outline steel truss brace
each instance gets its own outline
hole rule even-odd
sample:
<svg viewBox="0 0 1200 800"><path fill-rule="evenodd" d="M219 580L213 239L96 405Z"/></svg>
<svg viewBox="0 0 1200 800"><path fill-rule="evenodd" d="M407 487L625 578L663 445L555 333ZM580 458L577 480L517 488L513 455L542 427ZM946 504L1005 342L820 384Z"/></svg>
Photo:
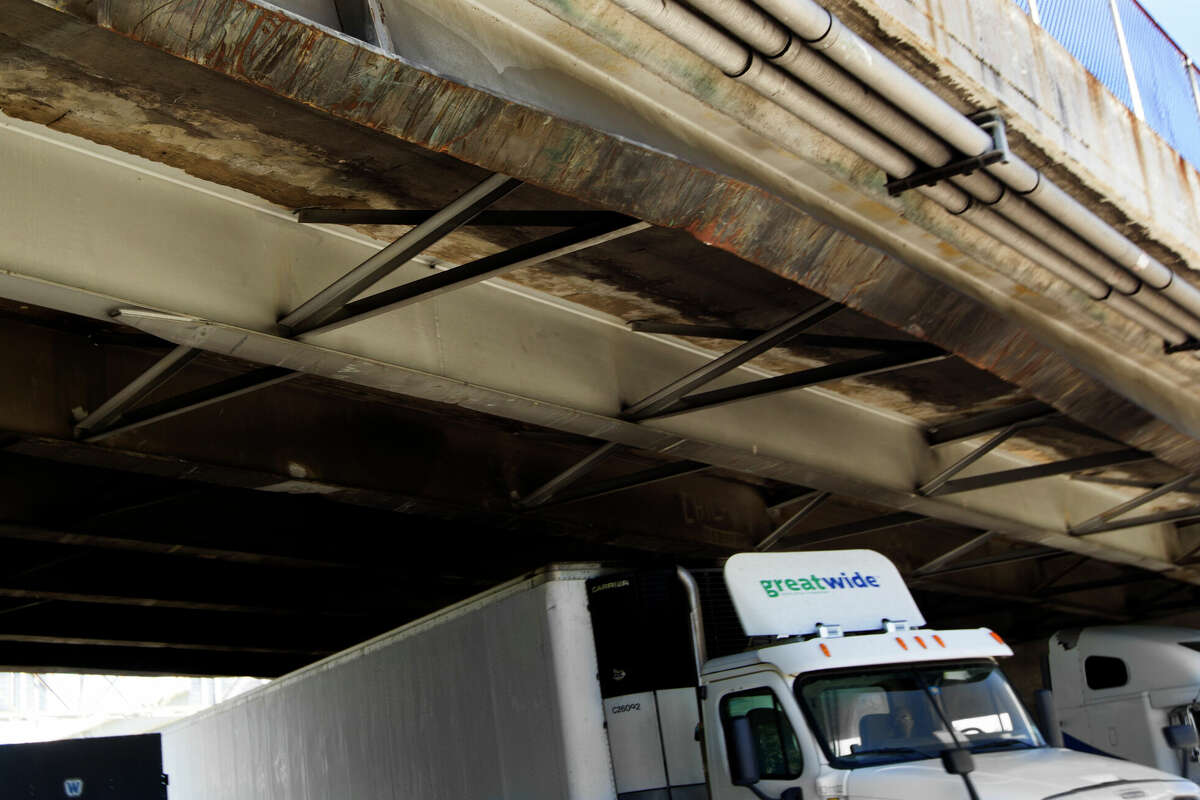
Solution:
<svg viewBox="0 0 1200 800"><path fill-rule="evenodd" d="M590 210L489 210L480 211L476 216L464 223L464 227L575 227L603 221L613 216L613 212ZM302 223L320 223L350 225L389 225L414 226L425 222L437 212L426 210L303 208L301 208L296 211L297 220Z"/></svg>
<svg viewBox="0 0 1200 800"><path fill-rule="evenodd" d="M836 313L842 307L832 301L824 301L768 331L759 333L750 340L629 406L620 415L622 419L637 420L648 418L689 392L737 368L757 356L787 341L805 329ZM581 460L516 502L520 508L533 508L547 504L556 494L585 476L616 450L617 445L610 443L603 445Z"/></svg>
<svg viewBox="0 0 1200 800"><path fill-rule="evenodd" d="M710 465L689 461L684 461L664 464L613 478L601 480L572 491L565 491L572 485L590 473L622 445L610 442L603 445L573 465L525 496L515 501L515 505L523 509L557 506L600 497L610 494L656 483L709 469Z"/></svg>
<svg viewBox="0 0 1200 800"><path fill-rule="evenodd" d="M1159 481L1080 474L1071 476L1071 480L1132 488L1156 489L1162 485ZM1191 494L1200 494L1200 488L1189 486L1185 486L1175 490L1182 493Z"/></svg>
<svg viewBox="0 0 1200 800"><path fill-rule="evenodd" d="M519 268L536 265L568 254L599 245L650 228L650 224L617 214L610 214L601 219L536 240L370 296L350 302L323 316L320 323L301 323L293 329L295 334L315 334L336 329L471 285Z"/></svg>
<svg viewBox="0 0 1200 800"><path fill-rule="evenodd" d="M795 513L777 527L766 537L755 546L756 551L766 551L772 549L780 539L794 531L807 516L826 501L832 495L828 492L818 492L809 493L802 498L795 498L789 502L798 502L803 499L804 503Z"/></svg>
<svg viewBox="0 0 1200 800"><path fill-rule="evenodd" d="M911 512L898 512L867 519L833 526L808 532L802 540L789 542L785 550L798 550L818 544L823 544L865 534L906 526L927 519L924 515Z"/></svg>
<svg viewBox="0 0 1200 800"><path fill-rule="evenodd" d="M1200 519L1200 506L1192 506L1187 508L1109 521L1102 524L1093 525L1085 533L1080 533L1074 530L1070 532L1074 535L1089 535L1145 525L1173 522L1179 522Z"/></svg>
<svg viewBox="0 0 1200 800"><path fill-rule="evenodd" d="M916 581L953 573L1010 564L1030 560L1053 558L1069 556L1071 552L1048 547L1028 547L1005 553L997 554L967 561L960 561L935 569L931 569L913 577Z"/></svg>
<svg viewBox="0 0 1200 800"><path fill-rule="evenodd" d="M686 337L747 341L762 335L765 331L758 329L738 328L713 325L696 325L660 322L651 320L635 320L628 323L629 329L635 332L670 335ZM895 352L907 350L918 342L891 339L799 333L790 339L789 344L831 349L863 350L879 352Z"/></svg>
<svg viewBox="0 0 1200 800"><path fill-rule="evenodd" d="M932 446L943 444L1003 429L1015 424L1026 423L1056 415L1057 411L1048 405L1035 401L1031 401L1007 408L982 413L965 418L944 423L929 428L926 433L927 442Z"/></svg>
<svg viewBox="0 0 1200 800"><path fill-rule="evenodd" d="M1086 535L1097 531L1105 527L1108 523L1141 506L1169 493L1185 489L1200 476L1194 473L1188 473L1174 480L1151 489L1134 498L1113 507L1089 519L1070 529L1071 535Z"/></svg>
<svg viewBox="0 0 1200 800"><path fill-rule="evenodd" d="M291 336L342 326L479 282L507 271L546 261L648 228L650 224L607 212L587 212L585 217L560 215L555 224L582 218L583 225L445 271L357 301L352 299L458 228L474 221L487 207L519 186L520 182L500 174L493 175L438 212L410 212L421 217L416 226L278 321L282 332ZM96 441L299 377L301 373L275 368L263 368L134 410L137 404L179 372L201 352L197 349L178 346L76 425L76 436L86 441ZM527 212L532 215L557 212Z"/></svg>
<svg viewBox="0 0 1200 800"><path fill-rule="evenodd" d="M1037 594L1041 597L1048 597L1123 586L1155 580L1159 580L1163 577L1154 572L1140 572L1111 578L1065 585L1041 591Z"/></svg>
<svg viewBox="0 0 1200 800"><path fill-rule="evenodd" d="M904 351L880 354L800 371L776 377L757 380L729 387L682 397L662 410L654 413L637 416L638 420L663 418L785 391L808 387L846 378L869 376L942 360L951 355L932 345L917 344Z"/></svg>
<svg viewBox="0 0 1200 800"><path fill-rule="evenodd" d="M961 479L949 479L947 473L954 474L978 458L974 452L917 490L927 496L940 496L1010 484L1102 467L1138 462L1153 458L1151 454L1133 449L1119 450L1031 466L1005 470ZM1001 434L985 445L989 450L1000 442L995 439L1008 437ZM935 488L925 490L933 483Z"/></svg>
<svg viewBox="0 0 1200 800"><path fill-rule="evenodd" d="M916 491L920 494L928 496L936 494L957 474L964 470L1016 434L1027 429L1044 425L1054 418L1055 414L1047 412L1038 414L1023 420L1012 422L969 453L920 486Z"/></svg>
<svg viewBox="0 0 1200 800"><path fill-rule="evenodd" d="M736 336L728 335L722 338L740 338L745 335L758 334L743 345L625 409L623 418L639 421L660 418L841 379L877 374L946 358L950 355L934 346L923 343L848 337L825 337L802 334L802 330L835 313L840 307L828 300L767 332L734 329ZM874 355L692 395L696 389L771 348L786 343L838 348L883 351ZM721 329L710 326L691 326L641 321L630 325L634 331L688 335L701 335Z"/></svg>
<svg viewBox="0 0 1200 800"><path fill-rule="evenodd" d="M923 575L936 573L940 568L987 543L996 535L996 531L986 531L974 536L970 539L923 564L914 570L911 577L918 577Z"/></svg>

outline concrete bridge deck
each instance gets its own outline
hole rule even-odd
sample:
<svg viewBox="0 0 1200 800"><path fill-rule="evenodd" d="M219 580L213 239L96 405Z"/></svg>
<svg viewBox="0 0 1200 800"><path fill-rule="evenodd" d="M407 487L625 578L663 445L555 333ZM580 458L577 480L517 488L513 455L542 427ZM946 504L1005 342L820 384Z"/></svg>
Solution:
<svg viewBox="0 0 1200 800"><path fill-rule="evenodd" d="M1173 616L1192 608L1198 516L1190 476L1200 468L1200 363L1189 349L1163 350L1191 340L1187 307L1165 295L1150 326L1045 269L1004 221L949 213L929 194L889 195L879 166L613 2L365 2L361 22L341 32L350 4L297 3L287 11L250 2L47 4L0 0L0 173L3 177L0 426L6 433L0 538L14 567L1 586L0 662L132 669L273 672L545 560L672 557L699 564L748 547L876 546L896 558L944 619L998 615L1030 638L1063 623ZM1187 286L1200 262L1195 171L1008 0L935 17L910 2L841 0L829 10L958 111L999 108L1014 152ZM476 192L476 207L403 251L383 282L356 284L338 298L337 328L295 324L297 309L421 219L346 216L351 226L297 221L296 208L436 211ZM646 413L638 402L696 370L711 370ZM266 648L250 643L261 618L317 621L279 625ZM161 375L136 393L121 390L158 361ZM746 352L734 370L714 370L715 357Z"/></svg>

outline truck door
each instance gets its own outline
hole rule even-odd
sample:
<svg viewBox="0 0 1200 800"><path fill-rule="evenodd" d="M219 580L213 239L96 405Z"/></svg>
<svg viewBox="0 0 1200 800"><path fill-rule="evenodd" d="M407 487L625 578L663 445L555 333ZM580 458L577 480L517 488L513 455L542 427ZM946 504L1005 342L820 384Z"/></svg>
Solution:
<svg viewBox="0 0 1200 800"><path fill-rule="evenodd" d="M815 797L815 779L820 766L815 744L785 680L776 671L759 671L708 683L704 706L704 733L711 800L751 800L756 797L748 788L733 785L730 776L730 764L726 742L730 720L738 715L748 717L754 733L762 778L758 788L773 797L779 797L785 788L800 786L807 798Z"/></svg>

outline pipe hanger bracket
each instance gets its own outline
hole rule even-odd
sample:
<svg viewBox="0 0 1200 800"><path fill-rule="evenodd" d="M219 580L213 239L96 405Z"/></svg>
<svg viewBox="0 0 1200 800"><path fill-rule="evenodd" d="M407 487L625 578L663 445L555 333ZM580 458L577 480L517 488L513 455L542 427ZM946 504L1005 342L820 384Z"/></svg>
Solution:
<svg viewBox="0 0 1200 800"><path fill-rule="evenodd" d="M1179 352L1200 350L1200 340L1194 337L1190 337L1182 343L1172 345L1168 342L1164 342L1164 353L1171 354Z"/></svg>
<svg viewBox="0 0 1200 800"><path fill-rule="evenodd" d="M961 175L967 175L995 163L1006 163L1009 159L1010 154L1004 121L999 112L993 109L980 112L968 117L991 136L993 144L992 148L979 155L956 160L942 166L916 172L906 177L890 179L885 185L889 195L895 197L907 190L933 185L943 180Z"/></svg>

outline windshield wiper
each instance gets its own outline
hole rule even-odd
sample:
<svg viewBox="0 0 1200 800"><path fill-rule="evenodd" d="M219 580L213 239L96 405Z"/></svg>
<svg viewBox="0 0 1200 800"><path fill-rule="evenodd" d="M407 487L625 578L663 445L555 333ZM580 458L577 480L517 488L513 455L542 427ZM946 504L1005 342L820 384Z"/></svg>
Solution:
<svg viewBox="0 0 1200 800"><path fill-rule="evenodd" d="M902 746L886 747L876 748L869 750L858 750L851 755L856 756L878 754L906 754L910 753L919 755L925 758L935 758L937 754L932 754L915 748Z"/></svg>
<svg viewBox="0 0 1200 800"><path fill-rule="evenodd" d="M1012 747L1020 747L1024 749L1037 749L1037 746L1019 739L998 739L974 744L970 744L969 749L973 752L980 752L985 750L994 748L996 749Z"/></svg>

